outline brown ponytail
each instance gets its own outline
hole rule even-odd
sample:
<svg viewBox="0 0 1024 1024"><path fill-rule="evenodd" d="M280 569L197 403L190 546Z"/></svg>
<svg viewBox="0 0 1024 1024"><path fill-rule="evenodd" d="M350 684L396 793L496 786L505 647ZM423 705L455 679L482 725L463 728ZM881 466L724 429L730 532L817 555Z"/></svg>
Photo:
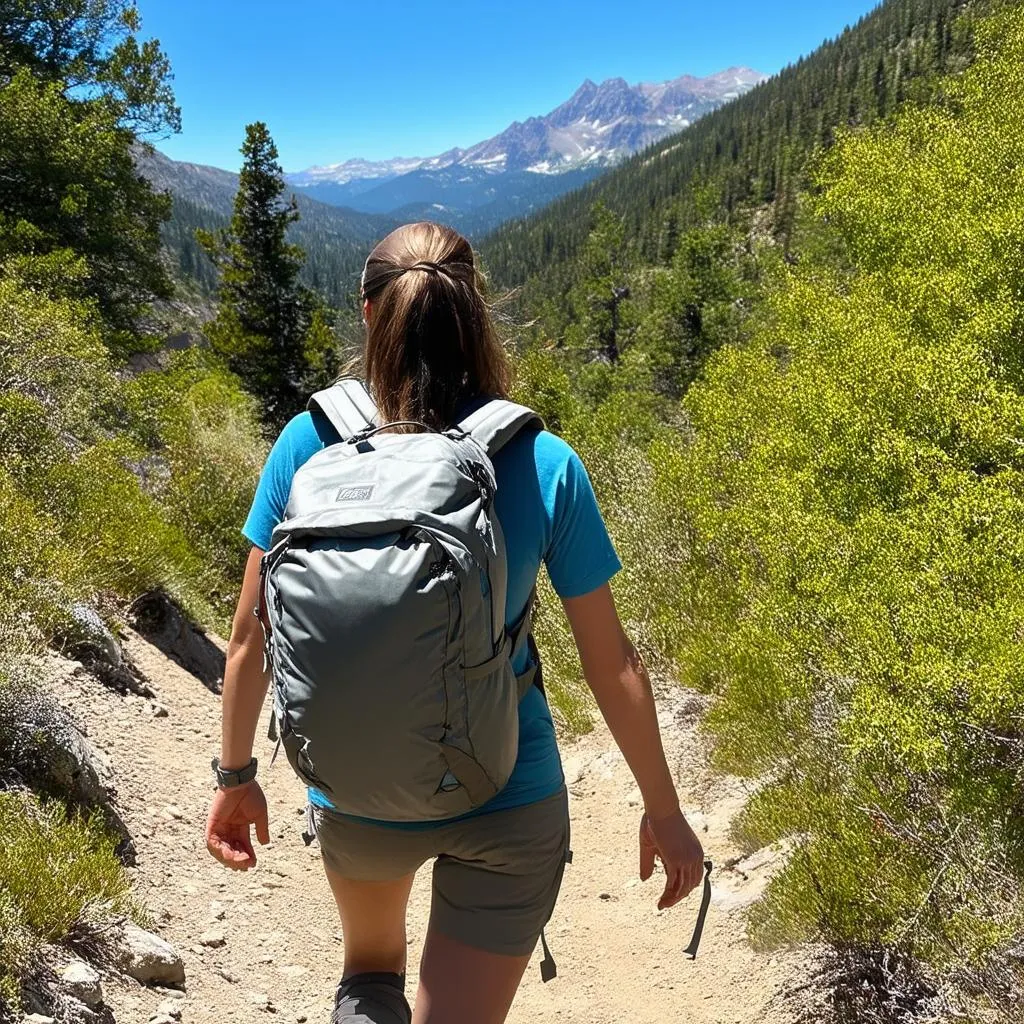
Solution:
<svg viewBox="0 0 1024 1024"><path fill-rule="evenodd" d="M485 299L482 276L476 268L470 243L454 230L428 221L402 226L383 239L368 257L362 278L362 297L372 302L365 351L365 374L384 421L416 420L438 429L451 425L460 402L480 394L507 398L512 378L509 359L497 338Z"/></svg>

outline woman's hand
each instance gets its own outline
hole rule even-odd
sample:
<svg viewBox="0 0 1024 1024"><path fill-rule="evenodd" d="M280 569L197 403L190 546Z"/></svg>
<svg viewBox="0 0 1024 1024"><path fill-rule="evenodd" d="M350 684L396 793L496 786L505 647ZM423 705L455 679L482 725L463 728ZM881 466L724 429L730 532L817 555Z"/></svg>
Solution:
<svg viewBox="0 0 1024 1024"><path fill-rule="evenodd" d="M704 852L700 841L687 822L682 812L678 810L664 818L652 819L645 813L640 824L640 879L646 881L653 875L656 856L661 860L666 872L666 885L658 904L660 910L674 906L700 885L704 871Z"/></svg>
<svg viewBox="0 0 1024 1024"><path fill-rule="evenodd" d="M216 791L209 813L206 828L206 842L208 851L220 862L233 870L245 871L256 865L257 858L250 839L250 826L254 824L257 841L263 846L270 844L267 802L259 783L254 780L244 785Z"/></svg>

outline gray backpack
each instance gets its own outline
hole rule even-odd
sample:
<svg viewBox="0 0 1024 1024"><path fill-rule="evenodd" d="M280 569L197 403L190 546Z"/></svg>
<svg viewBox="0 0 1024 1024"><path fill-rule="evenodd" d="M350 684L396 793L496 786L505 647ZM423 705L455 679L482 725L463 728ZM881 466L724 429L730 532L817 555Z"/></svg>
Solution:
<svg viewBox="0 0 1024 1024"><path fill-rule="evenodd" d="M490 400L457 425L442 432L395 433L376 423L376 409L361 383L345 380L311 398L310 407L320 409L343 439L315 454L294 476L283 521L274 530L271 548L262 559L259 615L266 634L277 730L292 767L305 782L323 791L338 810L363 817L394 821L438 820L468 812L495 796L507 782L518 755L518 702L540 678L529 628L533 598L515 629L505 629L507 566L503 534L494 510L496 483L491 457L523 429L544 427L536 413L507 401ZM527 645L533 653L531 669L517 679L511 659Z"/></svg>

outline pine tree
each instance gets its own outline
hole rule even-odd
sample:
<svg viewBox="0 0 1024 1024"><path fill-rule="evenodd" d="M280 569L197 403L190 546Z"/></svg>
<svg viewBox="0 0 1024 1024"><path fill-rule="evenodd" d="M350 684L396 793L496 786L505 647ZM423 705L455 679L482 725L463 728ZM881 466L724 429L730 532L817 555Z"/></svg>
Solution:
<svg viewBox="0 0 1024 1024"><path fill-rule="evenodd" d="M180 130L180 114L174 101L169 64L157 40L140 40L141 21L133 0L0 0L0 262L26 261L32 264L31 277L51 293L95 300L106 326L105 343L121 356L148 344L137 332L153 299L169 299L173 290L161 252L160 229L171 213L171 201L137 172L135 159L145 135L160 136ZM68 275L61 261L69 251L83 259L82 274ZM49 260L56 272L43 269Z"/></svg>
<svg viewBox="0 0 1024 1024"><path fill-rule="evenodd" d="M334 373L337 363L326 310L317 295L297 282L305 258L302 249L286 240L288 229L299 217L294 197L284 201L285 185L276 147L264 122L248 125L242 151L244 161L230 225L218 232L196 231L200 244L220 271L218 315L207 329L210 345L262 403L264 424L270 432L276 432L303 407L305 394Z"/></svg>
<svg viewBox="0 0 1024 1024"><path fill-rule="evenodd" d="M592 210L592 228L581 258L585 274L569 296L570 305L577 311L578 321L565 337L568 346L613 365L619 362L622 347L632 330L632 322L624 306L633 297L625 268L626 258L625 227L622 220L600 202Z"/></svg>

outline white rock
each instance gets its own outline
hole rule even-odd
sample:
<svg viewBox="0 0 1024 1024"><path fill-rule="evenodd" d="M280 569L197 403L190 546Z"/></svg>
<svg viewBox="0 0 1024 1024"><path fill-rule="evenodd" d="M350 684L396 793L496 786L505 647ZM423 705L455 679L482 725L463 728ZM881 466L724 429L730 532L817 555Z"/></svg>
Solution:
<svg viewBox="0 0 1024 1024"><path fill-rule="evenodd" d="M118 957L119 965L128 975L145 984L182 984L185 980L185 972L182 960L173 947L163 939L132 924L127 924L124 928Z"/></svg>
<svg viewBox="0 0 1024 1024"><path fill-rule="evenodd" d="M99 1014L77 999L65 995L61 1003L61 1020L67 1024L95 1024L99 1019Z"/></svg>
<svg viewBox="0 0 1024 1024"><path fill-rule="evenodd" d="M61 986L68 995L91 1008L96 1008L102 1004L103 998L100 976L91 966L82 960L74 959L68 963L61 976Z"/></svg>
<svg viewBox="0 0 1024 1024"><path fill-rule="evenodd" d="M183 1011L180 1001L169 999L161 1003L157 1008L156 1012L158 1016L165 1016L177 1020L181 1019Z"/></svg>
<svg viewBox="0 0 1024 1024"><path fill-rule="evenodd" d="M563 770L567 786L572 786L578 783L582 779L586 772L587 766L583 759L575 754L566 758L563 764Z"/></svg>
<svg viewBox="0 0 1024 1024"><path fill-rule="evenodd" d="M55 1018L34 1013L25 1017L23 1024L56 1024Z"/></svg>
<svg viewBox="0 0 1024 1024"><path fill-rule="evenodd" d="M218 948L226 945L226 939L223 933L215 930L211 930L204 933L200 936L199 941L201 945L212 948Z"/></svg>
<svg viewBox="0 0 1024 1024"><path fill-rule="evenodd" d="M171 1016L164 1014L158 1014L150 1018L149 1024L177 1024L177 1019Z"/></svg>

